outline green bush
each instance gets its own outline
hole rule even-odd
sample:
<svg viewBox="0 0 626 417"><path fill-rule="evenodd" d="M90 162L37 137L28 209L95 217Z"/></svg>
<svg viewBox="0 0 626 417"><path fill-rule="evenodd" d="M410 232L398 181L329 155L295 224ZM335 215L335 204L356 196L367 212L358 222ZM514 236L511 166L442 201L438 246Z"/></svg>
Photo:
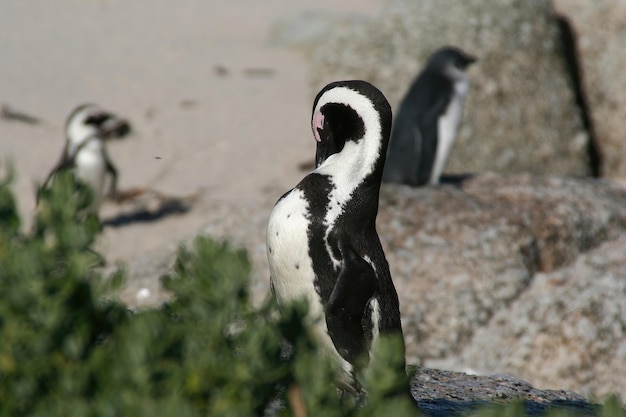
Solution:
<svg viewBox="0 0 626 417"><path fill-rule="evenodd" d="M250 264L244 252L207 238L197 238L192 249L180 248L172 274L163 280L164 287L172 294L171 301L160 307L131 312L110 295L123 282L123 272L118 272L105 279L97 269L102 259L91 249L100 229L97 219L85 210L90 200L89 192L68 176L58 176L50 190L42 190L33 232L24 235L19 232L19 217L6 179L0 185L0 416L255 416L264 414L286 416L402 416L415 414L414 406L407 396L395 395L405 386L403 378L391 372L398 360L394 346L399 340L383 339L378 360L362 377L369 394L366 404L357 404L348 396L339 395L333 384L333 367L328 357L319 349L303 323L307 306L297 303L279 312L271 299L256 308L252 306L248 291Z"/></svg>
<svg viewBox="0 0 626 417"><path fill-rule="evenodd" d="M131 312L109 295L123 279L121 271L105 280L98 271L99 257L91 248L100 228L97 219L84 210L90 203L89 192L74 181L70 174L57 177L50 190L42 190L33 232L25 236L19 234L19 218L6 180L0 186L0 333L0 416L42 415L49 416L194 416L198 415L233 416L262 415L265 409L281 415L297 415L302 404L310 415L342 416L355 415L367 416L384 408L405 414L412 406L406 398L357 408L349 397L339 396L333 384L333 369L328 357L319 350L303 324L307 306L296 304L279 313L272 299L254 309L248 294L250 264L244 252L207 238L197 238L192 249L180 248L172 275L163 279L163 285L172 295L171 301L159 308ZM384 398L396 388L384 368L385 359L393 360L394 349L387 349L391 355L381 355L380 368L372 371L382 383L369 387L373 398ZM289 349L284 340L295 341Z"/></svg>

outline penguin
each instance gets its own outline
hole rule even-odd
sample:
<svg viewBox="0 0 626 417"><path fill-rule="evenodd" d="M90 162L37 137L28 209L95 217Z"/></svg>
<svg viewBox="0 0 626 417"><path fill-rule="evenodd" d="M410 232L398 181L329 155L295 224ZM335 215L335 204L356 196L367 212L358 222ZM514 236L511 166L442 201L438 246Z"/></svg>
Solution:
<svg viewBox="0 0 626 417"><path fill-rule="evenodd" d="M306 299L309 309L307 320L321 343L337 361L340 370L339 385L352 391L356 385L355 372L367 365L381 335L390 334L402 335L398 297L391 276L386 258L376 230L379 194L392 120L391 108L385 97L376 87L365 81L353 80L333 82L324 87L315 97L311 122L316 145L316 168L277 201L270 216L267 229L267 253L270 270L270 285L279 305L298 299Z"/></svg>
<svg viewBox="0 0 626 417"><path fill-rule="evenodd" d="M444 47L435 51L430 57L423 71L419 74L403 99L398 113L395 119L383 178L384 182L400 183L417 186L438 184L457 134L457 130L462 118L463 106L469 87L469 80L466 70L477 59L454 47Z"/></svg>
<svg viewBox="0 0 626 417"><path fill-rule="evenodd" d="M65 125L66 142L60 159L48 175L41 189L48 187L56 174L63 170L71 169L78 180L86 184L93 191L93 202L89 210L96 214L105 195L104 189L107 173L110 177L108 194L112 196L116 193L118 173L106 150L106 143L109 139L122 138L129 134L131 130L129 122L95 104L82 104L74 109L68 118Z"/></svg>

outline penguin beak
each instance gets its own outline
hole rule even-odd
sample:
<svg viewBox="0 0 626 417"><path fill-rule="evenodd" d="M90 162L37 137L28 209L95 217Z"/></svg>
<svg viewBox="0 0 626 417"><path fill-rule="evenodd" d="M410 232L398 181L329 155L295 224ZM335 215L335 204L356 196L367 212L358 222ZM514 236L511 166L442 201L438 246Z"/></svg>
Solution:
<svg viewBox="0 0 626 417"><path fill-rule="evenodd" d="M97 129L99 134L104 140L112 138L121 138L129 134L131 130L131 127L128 121L120 118L114 114L103 111L98 111L89 115L84 123L92 126Z"/></svg>
<svg viewBox="0 0 626 417"><path fill-rule="evenodd" d="M334 138L332 134L333 133L328 130L325 131L318 128L319 138L316 149L316 168L323 164L330 156L341 151L341 147Z"/></svg>
<svg viewBox="0 0 626 417"><path fill-rule="evenodd" d="M476 62L477 60L477 58L475 56L471 55L466 55L465 57L466 61L466 65L464 66L468 67L472 64Z"/></svg>
<svg viewBox="0 0 626 417"><path fill-rule="evenodd" d="M129 122L123 119L120 119L114 116L109 119L101 126L102 132L104 138L122 138L128 135L131 131L131 126Z"/></svg>
<svg viewBox="0 0 626 417"><path fill-rule="evenodd" d="M316 149L315 166L317 168L326 160L329 155L329 147L328 145L329 141L321 138L324 132L320 129L318 129L318 136L315 136L320 138L317 143Z"/></svg>
<svg viewBox="0 0 626 417"><path fill-rule="evenodd" d="M316 168L322 165L331 156L342 151L347 141L352 137L356 137L363 134L362 120L356 115L352 109L347 106L331 103L324 106L329 114L324 114L320 111L314 115L312 123L314 136L317 142L316 155Z"/></svg>

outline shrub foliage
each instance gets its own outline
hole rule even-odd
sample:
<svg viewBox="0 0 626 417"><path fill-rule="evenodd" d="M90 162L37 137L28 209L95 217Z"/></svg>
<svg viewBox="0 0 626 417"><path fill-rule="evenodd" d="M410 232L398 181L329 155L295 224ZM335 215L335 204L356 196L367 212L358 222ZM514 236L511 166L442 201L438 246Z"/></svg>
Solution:
<svg viewBox="0 0 626 417"><path fill-rule="evenodd" d="M172 273L163 279L163 285L172 294L171 301L160 307L132 312L109 295L124 279L121 271L105 279L99 271L100 257L91 249L99 231L98 220L85 210L90 200L89 192L74 181L70 174L57 177L50 190L42 190L33 231L26 235L20 234L17 209L7 180L0 184L0 353L0 415L9 416L160 416L247 416L267 414L309 416L375 415L386 409L410 413L411 403L403 399L357 407L351 397L338 395L333 383L334 370L328 358L319 349L303 324L307 306L296 303L279 313L272 299L257 307L252 306L248 290L250 264L244 252L208 238L197 238L191 249L180 248ZM396 388L385 373L385 360L394 360L392 348L383 350L378 373L381 388L370 387L373 397L382 398ZM289 347L284 340L294 341Z"/></svg>

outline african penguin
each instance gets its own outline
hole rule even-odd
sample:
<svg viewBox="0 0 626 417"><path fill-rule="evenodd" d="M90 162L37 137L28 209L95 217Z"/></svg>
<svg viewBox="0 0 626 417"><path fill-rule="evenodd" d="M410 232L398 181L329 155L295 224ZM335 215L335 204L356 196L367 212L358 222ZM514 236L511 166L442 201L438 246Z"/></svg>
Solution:
<svg viewBox="0 0 626 417"><path fill-rule="evenodd" d="M42 187L47 187L58 172L67 169L72 169L77 179L81 181L91 188L93 192L93 202L90 208L96 214L104 197L105 180L107 173L111 177L108 191L111 196L116 192L117 182L117 171L106 151L106 141L113 138L122 138L130 132L130 123L94 104L83 104L74 109L68 118L65 127L66 140L64 149L60 159L47 177Z"/></svg>
<svg viewBox="0 0 626 417"><path fill-rule="evenodd" d="M457 48L451 47L443 47L434 52L430 57L424 69L418 76L401 102L400 108L393 125L393 130L382 181L418 186L438 184L457 134L457 130L462 118L463 105L470 85L466 70L476 59Z"/></svg>
<svg viewBox="0 0 626 417"><path fill-rule="evenodd" d="M312 119L313 134L317 143L316 156L316 169L302 179L299 184L280 198L272 210L267 229L267 252L271 275L272 290L279 304L304 297L308 302L310 322L323 346L331 352L344 372L340 373L340 383L353 386L356 360L367 362L381 334L402 334L398 298L375 226L381 180L392 119L391 108L385 97L377 88L366 82L353 80L330 83L320 91L314 101Z"/></svg>

